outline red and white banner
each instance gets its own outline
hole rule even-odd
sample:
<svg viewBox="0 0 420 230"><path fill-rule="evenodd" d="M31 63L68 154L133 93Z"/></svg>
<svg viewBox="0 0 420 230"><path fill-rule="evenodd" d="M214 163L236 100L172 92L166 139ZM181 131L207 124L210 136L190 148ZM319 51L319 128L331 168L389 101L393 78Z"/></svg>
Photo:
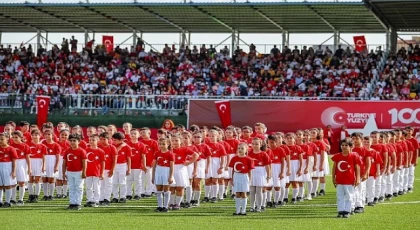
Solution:
<svg viewBox="0 0 420 230"><path fill-rule="evenodd" d="M340 130L341 126L346 125L348 133L361 132L367 135L376 130L386 130L409 126L416 128L420 128L420 102L386 101L294 101L272 100L230 100L223 116L229 112L232 125L239 127L247 125L253 126L256 122L262 122L267 126L268 132L274 132L278 131L287 132L292 132L316 127L325 129L327 125L331 125L333 132L331 139L333 149L338 149L338 144L340 137ZM226 108L220 102L215 108L213 104L218 101L212 100L207 100L191 99L189 105L189 113L188 126L195 124L201 126L219 126L222 119L221 110ZM221 123L224 128L226 124Z"/></svg>
<svg viewBox="0 0 420 230"><path fill-rule="evenodd" d="M225 128L232 124L231 110L230 101L216 101L215 103L214 101L220 120L221 125L224 129Z"/></svg>
<svg viewBox="0 0 420 230"><path fill-rule="evenodd" d="M420 102L386 101L293 101L271 100L230 100L225 112L231 113L231 120L233 125L241 127L247 125L252 125L258 122L264 122L270 131L295 131L299 129L306 129L314 127L325 127L330 124L334 130L344 125L349 129L359 129L365 126L370 116L373 116L377 126L380 129L389 129L408 126L420 128ZM214 107L215 100L197 100L191 98L189 112L189 125L193 124L202 125L220 125L219 111L224 104L218 103L219 107Z"/></svg>
<svg viewBox="0 0 420 230"><path fill-rule="evenodd" d="M354 36L353 38L355 46L355 50L359 52L367 51L367 45L365 36Z"/></svg>
<svg viewBox="0 0 420 230"><path fill-rule="evenodd" d="M102 43L105 47L107 52L110 53L113 51L114 41L114 37L112 36L106 36L104 35L102 39Z"/></svg>
<svg viewBox="0 0 420 230"><path fill-rule="evenodd" d="M46 123L48 119L48 114L50 102L50 97L48 96L38 96L36 97L37 109L37 124L40 128L44 123Z"/></svg>

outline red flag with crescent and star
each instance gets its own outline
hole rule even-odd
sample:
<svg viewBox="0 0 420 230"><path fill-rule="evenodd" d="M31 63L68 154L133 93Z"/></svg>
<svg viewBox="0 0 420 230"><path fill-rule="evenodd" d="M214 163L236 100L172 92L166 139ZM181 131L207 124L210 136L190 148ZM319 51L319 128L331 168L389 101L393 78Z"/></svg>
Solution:
<svg viewBox="0 0 420 230"><path fill-rule="evenodd" d="M38 127L42 127L43 124L47 122L48 118L48 114L50 102L50 97L48 96L38 96L36 97L37 109L37 123Z"/></svg>
<svg viewBox="0 0 420 230"><path fill-rule="evenodd" d="M367 50L367 45L365 36L354 36L353 38L355 46L355 50L359 52L362 52Z"/></svg>
<svg viewBox="0 0 420 230"><path fill-rule="evenodd" d="M114 41L114 40L113 36L106 36L104 35L102 39L102 42L105 47L107 52L110 53L113 51Z"/></svg>
<svg viewBox="0 0 420 230"><path fill-rule="evenodd" d="M215 103L218 114L223 128L225 129L226 128L232 124L231 112L231 108L230 101L216 101Z"/></svg>

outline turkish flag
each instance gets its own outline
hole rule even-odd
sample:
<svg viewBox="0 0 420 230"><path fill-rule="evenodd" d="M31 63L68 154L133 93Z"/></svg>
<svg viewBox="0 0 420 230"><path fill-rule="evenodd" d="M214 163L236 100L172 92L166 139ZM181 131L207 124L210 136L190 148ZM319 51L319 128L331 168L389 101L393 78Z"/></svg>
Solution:
<svg viewBox="0 0 420 230"><path fill-rule="evenodd" d="M38 96L36 97L37 109L37 123L38 127L42 127L43 124L47 122L48 118L48 114L50 102L50 97L48 96Z"/></svg>
<svg viewBox="0 0 420 230"><path fill-rule="evenodd" d="M230 101L215 101L216 108L221 122L223 128L226 128L232 124L231 112L231 108Z"/></svg>
<svg viewBox="0 0 420 230"><path fill-rule="evenodd" d="M367 45L366 41L365 36L354 36L353 38L355 46L355 50L359 52L362 52L367 50Z"/></svg>
<svg viewBox="0 0 420 230"><path fill-rule="evenodd" d="M114 40L113 36L106 36L104 35L102 39L102 42L105 47L107 52L110 53L113 51L114 41Z"/></svg>

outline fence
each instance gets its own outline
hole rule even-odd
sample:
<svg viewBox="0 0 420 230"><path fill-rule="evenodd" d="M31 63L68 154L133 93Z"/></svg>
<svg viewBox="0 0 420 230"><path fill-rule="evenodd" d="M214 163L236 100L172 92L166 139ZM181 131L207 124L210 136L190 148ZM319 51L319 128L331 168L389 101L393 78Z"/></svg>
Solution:
<svg viewBox="0 0 420 230"><path fill-rule="evenodd" d="M278 49L282 50L281 44L254 44L258 53L263 54L269 54L272 48L276 45ZM148 51L152 50L156 52L162 52L166 44L145 44L145 50ZM289 48L293 50L296 46L301 51L305 45L308 50L311 46L315 51L320 44L289 44ZM205 44L207 49L212 45L218 52L226 46L232 52L231 44ZM372 50L376 51L380 46L382 50L386 49L384 44L367 44L368 51ZM122 49L126 49L131 50L134 44L122 43L124 44L114 44L114 48L118 45ZM249 44L239 44L240 49L247 53L249 52ZM5 43L4 46L6 47L11 45L12 49L19 48L21 44L19 43ZM29 43L23 46L28 47L30 44L35 54L38 49L37 43ZM195 45L198 51L203 44L188 44L189 48L192 50ZM334 51L334 44L322 44L322 48L324 49L328 46L330 50ZM349 46L351 50L355 50L353 46L345 44L341 44L341 48L345 49ZM80 51L84 48L85 44L79 43L76 50ZM52 45L48 43L47 50L52 49ZM61 43L55 43L59 48L61 48ZM176 49L179 50L180 45L176 43ZM94 44L94 48L95 46L103 44ZM173 44L168 44L170 48ZM41 45L45 48L45 44Z"/></svg>
<svg viewBox="0 0 420 230"><path fill-rule="evenodd" d="M172 95L168 96L158 95L96 95L74 94L72 95L63 95L55 97L51 97L51 101L49 111L54 114L73 115L99 116L103 115L136 116L144 115L169 116L181 116L186 115L188 108L188 103L189 99L218 99L223 100L232 99L239 100L243 99L252 100L297 100L301 101L308 100L365 100L361 98L347 98L325 97L291 97L269 96L250 96L246 97L242 96L192 96ZM0 94L0 113L33 114L37 114L37 107L35 101L35 95Z"/></svg>

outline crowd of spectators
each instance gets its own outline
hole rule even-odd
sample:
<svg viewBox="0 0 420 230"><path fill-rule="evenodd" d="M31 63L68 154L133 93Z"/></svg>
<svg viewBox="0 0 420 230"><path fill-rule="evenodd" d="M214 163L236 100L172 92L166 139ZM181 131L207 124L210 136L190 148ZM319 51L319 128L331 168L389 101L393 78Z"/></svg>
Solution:
<svg viewBox="0 0 420 230"><path fill-rule="evenodd" d="M385 53L380 49L359 53L349 48L343 49L339 46L337 50L333 51L327 47L303 47L303 49L284 47L280 50L275 45L269 54L259 53L252 43L247 54L238 47L232 53L227 46L219 50L212 46L165 46L160 52L152 50L147 51L142 40L138 39L137 45L130 48L115 47L113 51L108 53L104 46L95 44L94 40L88 42L82 50L77 50L77 40L73 38L63 40L62 46L54 45L49 51L40 46L36 51L29 45L21 45L20 47L0 46L0 95L15 93L25 96L33 101L34 95L51 95L53 107L71 106L78 94L89 94L82 103L93 107L114 106L121 107L128 101L118 101L125 96L132 95L138 102L136 107L149 106L155 102L165 102L174 96L267 96L321 98L331 97L344 99L397 100L417 99L420 89L418 68L419 46L411 47L407 50L401 49L394 55L389 55L383 71L377 67ZM108 100L104 97L94 97L95 94L119 95ZM149 95L160 95L152 100Z"/></svg>

